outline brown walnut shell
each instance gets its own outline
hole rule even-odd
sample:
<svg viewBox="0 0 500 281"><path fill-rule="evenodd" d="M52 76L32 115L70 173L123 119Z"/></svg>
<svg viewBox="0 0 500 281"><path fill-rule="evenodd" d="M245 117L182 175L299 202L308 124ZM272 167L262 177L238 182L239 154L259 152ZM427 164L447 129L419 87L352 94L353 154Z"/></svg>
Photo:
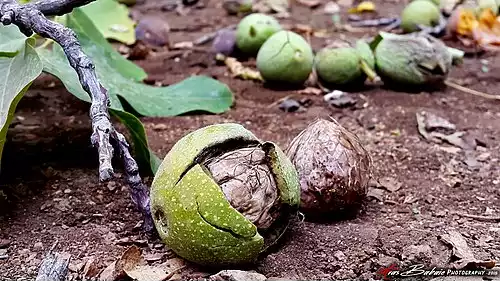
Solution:
<svg viewBox="0 0 500 281"><path fill-rule="evenodd" d="M341 211L353 211L357 210L366 196L371 173L371 159L367 151L362 145L358 137L341 126L338 122L319 119L311 124L293 139L286 152L287 155L295 166L299 175L301 194L300 210L306 214L323 214Z"/></svg>

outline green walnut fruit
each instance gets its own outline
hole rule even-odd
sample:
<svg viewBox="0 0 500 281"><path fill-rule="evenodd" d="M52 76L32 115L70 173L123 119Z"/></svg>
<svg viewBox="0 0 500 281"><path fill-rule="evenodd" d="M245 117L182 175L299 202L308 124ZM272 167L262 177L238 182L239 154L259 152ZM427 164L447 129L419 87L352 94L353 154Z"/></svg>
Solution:
<svg viewBox="0 0 500 281"><path fill-rule="evenodd" d="M441 13L438 7L433 2L425 0L417 0L412 2L411 2L406 6L402 12L401 17L401 27L405 33L409 33L421 30L417 26L420 25L431 27L436 26L439 22Z"/></svg>
<svg viewBox="0 0 500 281"><path fill-rule="evenodd" d="M279 23L274 17L260 13L255 13L248 15L241 20L237 27L236 40L237 47L244 53L252 56L256 54L264 43L269 37L282 29L281 25Z"/></svg>
<svg viewBox="0 0 500 281"><path fill-rule="evenodd" d="M152 216L159 235L166 245L180 256L190 261L203 265L219 266L254 262L259 254L276 242L288 225L289 219L296 215L300 201L300 195L297 171L279 147L270 142L263 142L239 124L228 123L208 126L190 133L177 142L166 156L154 178L150 195Z"/></svg>
<svg viewBox="0 0 500 281"><path fill-rule="evenodd" d="M358 52L360 56L367 64L371 69L375 69L375 58L373 52L370 47L368 43L363 40L357 40L355 46L355 48Z"/></svg>
<svg viewBox="0 0 500 281"><path fill-rule="evenodd" d="M443 82L447 76L452 65L453 58L452 54L443 42L429 35L403 35L387 34L378 37L382 38L376 46L374 51L375 55L377 72L385 83L405 85L429 85L438 84Z"/></svg>
<svg viewBox="0 0 500 281"><path fill-rule="evenodd" d="M331 48L322 49L316 56L315 61L315 70L321 82L332 85L340 86L363 82L367 76L365 73L369 73L368 69L373 70L375 66L375 58L369 46L366 42L359 40L356 44L355 48L351 47Z"/></svg>
<svg viewBox="0 0 500 281"><path fill-rule="evenodd" d="M308 78L313 68L314 55L311 47L303 37L294 32L282 30L273 35L264 43L259 51L256 59L257 63L257 68L265 81L273 83L303 84Z"/></svg>

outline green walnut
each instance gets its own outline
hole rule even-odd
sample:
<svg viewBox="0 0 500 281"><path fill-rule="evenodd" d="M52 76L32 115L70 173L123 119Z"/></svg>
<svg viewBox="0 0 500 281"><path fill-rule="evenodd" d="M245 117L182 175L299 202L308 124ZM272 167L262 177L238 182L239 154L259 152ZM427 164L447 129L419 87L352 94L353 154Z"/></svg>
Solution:
<svg viewBox="0 0 500 281"><path fill-rule="evenodd" d="M236 34L236 43L238 48L244 53L252 56L256 54L264 43L269 37L282 29L281 25L279 23L274 17L260 13L254 13L244 17L238 24Z"/></svg>
<svg viewBox="0 0 500 281"><path fill-rule="evenodd" d="M367 42L363 40L357 40L355 44L355 48L358 52L360 56L367 64L371 69L375 69L375 58L372 50Z"/></svg>
<svg viewBox="0 0 500 281"><path fill-rule="evenodd" d="M291 218L296 216L300 201L300 195L297 171L280 148L271 142L263 142L239 124L228 123L212 125L191 132L176 143L164 159L153 181L150 194L152 215L159 235L166 245L176 253L187 260L203 265L219 266L254 262L265 249L276 242L286 228Z"/></svg>
<svg viewBox="0 0 500 281"><path fill-rule="evenodd" d="M296 33L284 30L278 32L273 35L264 43L259 51L256 59L257 63L257 68L265 81L273 83L278 83L282 82L290 84L303 84L308 78L313 68L314 55L311 47L303 37Z"/></svg>
<svg viewBox="0 0 500 281"><path fill-rule="evenodd" d="M357 40L355 47L325 48L319 51L315 58L315 63L314 67L320 81L327 84L336 86L349 85L356 83L361 83L366 79L367 75L374 76L372 73L375 66L375 58L368 44L361 40Z"/></svg>
<svg viewBox="0 0 500 281"><path fill-rule="evenodd" d="M401 17L401 27L405 33L409 33L421 30L417 26L420 25L431 27L436 26L439 22L441 13L438 7L433 2L425 0L417 0L412 2L411 2L406 6L402 12Z"/></svg>
<svg viewBox="0 0 500 281"><path fill-rule="evenodd" d="M377 72L385 83L391 84L408 85L428 85L430 86L442 83L446 78L452 65L453 59L452 53L443 42L429 35L398 35L385 33L377 38L379 41L374 50Z"/></svg>

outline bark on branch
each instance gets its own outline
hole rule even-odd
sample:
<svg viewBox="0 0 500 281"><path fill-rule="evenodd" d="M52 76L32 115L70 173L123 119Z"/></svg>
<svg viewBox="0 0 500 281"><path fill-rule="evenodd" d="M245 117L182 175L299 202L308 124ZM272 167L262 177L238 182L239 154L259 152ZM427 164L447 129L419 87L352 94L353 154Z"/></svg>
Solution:
<svg viewBox="0 0 500 281"><path fill-rule="evenodd" d="M35 33L43 37L52 39L62 47L72 68L77 72L82 87L91 97L92 101L90 109L90 115L93 131L90 142L98 149L99 159L99 177L101 181L109 180L113 175L113 168L111 163L114 153L112 141L116 146L123 161L127 180L130 186L132 199L144 217L144 229L149 232L153 229L152 219L149 208L149 190L143 182L140 176L137 164L129 152L129 145L123 135L115 130L110 120L110 116L108 111L109 99L106 91L102 90L96 74L94 65L90 58L83 52L75 33L71 29L50 20L45 16L60 15L70 12L74 8L87 4L94 0L48 0L22 5L18 4L15 0L0 0L0 20L4 25L15 24L27 37Z"/></svg>

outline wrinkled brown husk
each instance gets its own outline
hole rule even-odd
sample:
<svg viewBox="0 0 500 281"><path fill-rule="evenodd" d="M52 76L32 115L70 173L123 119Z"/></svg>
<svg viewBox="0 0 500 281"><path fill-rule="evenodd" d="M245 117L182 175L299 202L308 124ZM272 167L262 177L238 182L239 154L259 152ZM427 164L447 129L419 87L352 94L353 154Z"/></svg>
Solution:
<svg viewBox="0 0 500 281"><path fill-rule="evenodd" d="M268 160L265 152L259 147L250 147L248 148L242 148L228 152L216 157L209 159L205 164L211 173L213 178L218 182L231 206L240 212L260 229L265 229L271 226L280 214L280 202L278 196L278 192L276 183L267 163Z"/></svg>
<svg viewBox="0 0 500 281"><path fill-rule="evenodd" d="M335 121L329 121L320 119L311 124L292 141L286 153L298 171L301 189L301 211L307 214L323 214L338 211L351 211L359 206L366 195L371 172L371 160L368 153L361 144L357 136L348 131Z"/></svg>

